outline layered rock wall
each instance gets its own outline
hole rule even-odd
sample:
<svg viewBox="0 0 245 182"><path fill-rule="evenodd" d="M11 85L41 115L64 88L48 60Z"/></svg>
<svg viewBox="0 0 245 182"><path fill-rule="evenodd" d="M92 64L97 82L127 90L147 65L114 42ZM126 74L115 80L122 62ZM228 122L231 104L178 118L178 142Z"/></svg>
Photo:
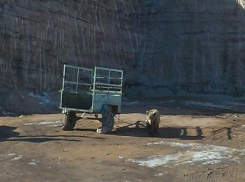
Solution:
<svg viewBox="0 0 245 182"><path fill-rule="evenodd" d="M165 87L170 89L175 93L179 90L185 90L198 93L221 93L233 95L244 95L245 69L245 17L244 0L207 0L203 1L189 0L172 1L168 0L75 0L68 1L61 0L0 0L0 87L5 88L31 90L38 92L57 89L61 86L62 63L88 67L98 66L122 69L125 71L125 85L141 85L149 87Z"/></svg>

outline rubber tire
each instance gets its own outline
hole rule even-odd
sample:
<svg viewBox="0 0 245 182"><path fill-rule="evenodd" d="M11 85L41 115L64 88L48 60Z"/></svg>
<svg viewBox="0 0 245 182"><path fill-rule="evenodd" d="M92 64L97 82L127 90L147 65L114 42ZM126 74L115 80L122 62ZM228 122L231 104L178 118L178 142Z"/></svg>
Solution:
<svg viewBox="0 0 245 182"><path fill-rule="evenodd" d="M106 127L110 130L107 132L111 132L113 130L114 126L114 121L115 123L114 118L114 114L112 112L108 112L107 115L103 120L102 126L105 127Z"/></svg>
<svg viewBox="0 0 245 182"><path fill-rule="evenodd" d="M65 131L72 131L74 128L76 124L77 119L76 114L74 111L67 111L69 112L64 115L63 125L62 129Z"/></svg>

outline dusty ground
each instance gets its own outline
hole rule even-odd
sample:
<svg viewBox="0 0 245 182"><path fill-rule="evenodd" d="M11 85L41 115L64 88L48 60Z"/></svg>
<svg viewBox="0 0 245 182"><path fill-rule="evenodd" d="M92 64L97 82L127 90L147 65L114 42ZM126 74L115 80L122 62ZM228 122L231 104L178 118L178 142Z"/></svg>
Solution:
<svg viewBox="0 0 245 182"><path fill-rule="evenodd" d="M33 181L37 182L52 181L118 181L122 182L141 181L166 181L177 182L194 181L198 182L203 181L245 181L244 167L245 161L245 148L244 144L245 134L245 116L242 112L245 106L242 102L224 101L215 102L211 100L175 99L174 98L155 102L144 103L140 102L125 102L123 108L123 114L116 117L115 131L105 135L97 134L96 130L101 124L91 115L85 115L84 119L79 120L74 131L66 132L61 129L63 114L41 115L30 115L14 117L0 117L0 181ZM144 120L145 110L156 107L162 113L159 135L155 137L149 137L142 123L138 127L137 123Z"/></svg>

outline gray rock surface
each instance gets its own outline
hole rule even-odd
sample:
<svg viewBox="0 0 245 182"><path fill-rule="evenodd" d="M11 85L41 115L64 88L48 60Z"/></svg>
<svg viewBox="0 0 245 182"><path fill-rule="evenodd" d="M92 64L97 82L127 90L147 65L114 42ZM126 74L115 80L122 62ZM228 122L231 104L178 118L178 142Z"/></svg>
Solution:
<svg viewBox="0 0 245 182"><path fill-rule="evenodd" d="M244 0L207 0L203 1L183 0L178 1L166 0L99 0L75 0L71 1L51 0L42 1L36 0L0 0L0 88L31 90L37 92L59 89L61 85L62 64L66 63L79 66L91 67L98 66L122 69L125 71L125 86L138 85L142 86L168 89L175 93L181 90L197 93L219 93L239 96L244 95L245 70L244 66L245 62L245 17Z"/></svg>

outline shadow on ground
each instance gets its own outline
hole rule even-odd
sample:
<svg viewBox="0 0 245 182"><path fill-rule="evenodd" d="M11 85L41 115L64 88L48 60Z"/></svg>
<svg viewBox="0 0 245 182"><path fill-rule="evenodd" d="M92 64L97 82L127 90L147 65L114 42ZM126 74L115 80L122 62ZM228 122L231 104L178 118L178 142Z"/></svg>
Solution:
<svg viewBox="0 0 245 182"><path fill-rule="evenodd" d="M205 136L203 135L203 131L204 130L199 127L163 127L159 128L158 133L154 135L150 135L143 124L141 124L142 122L137 121L136 123L127 125L121 127L117 127L117 129L111 133L109 134L114 135L122 136L141 137L147 137L166 138L173 138L183 140L201 140L205 138L206 137L211 137L209 136ZM215 136L219 130L222 132L226 132L227 138L228 140L232 140L232 133L231 128L222 128L216 131L217 132L212 134Z"/></svg>
<svg viewBox="0 0 245 182"><path fill-rule="evenodd" d="M44 135L26 136L20 136L20 133L13 131L18 128L17 127L1 126L0 127L0 142L11 141L20 141L36 143L40 143L54 141L62 141L77 142L81 142L81 139L84 138L88 138L100 140L104 140L106 138L98 137L93 137L77 135L58 135L52 136ZM85 129L76 129L76 131L85 131ZM95 132L97 130L91 129L88 130L91 131Z"/></svg>
<svg viewBox="0 0 245 182"><path fill-rule="evenodd" d="M112 132L111 135L125 136L138 137L147 137L166 138L174 138L182 140L200 140L204 138L204 137L202 134L202 129L199 128L194 130L198 131L197 132L196 136L188 135L188 129L184 127L182 128L167 127L159 128L158 133L154 135L152 135L148 134L146 128L130 128L126 126L127 127L121 127L116 129L116 131Z"/></svg>
<svg viewBox="0 0 245 182"><path fill-rule="evenodd" d="M36 143L40 143L54 141L60 141L77 142L81 142L81 139L87 138L99 140L105 140L105 138L99 137L92 137L77 135L59 135L51 136L45 135L42 135L38 136L20 136L14 137L10 140L6 140L9 141L20 141Z"/></svg>
<svg viewBox="0 0 245 182"><path fill-rule="evenodd" d="M20 133L13 131L17 128L16 127L4 126L0 126L0 142L4 141L8 139L11 139L13 137L17 137L19 134Z"/></svg>

